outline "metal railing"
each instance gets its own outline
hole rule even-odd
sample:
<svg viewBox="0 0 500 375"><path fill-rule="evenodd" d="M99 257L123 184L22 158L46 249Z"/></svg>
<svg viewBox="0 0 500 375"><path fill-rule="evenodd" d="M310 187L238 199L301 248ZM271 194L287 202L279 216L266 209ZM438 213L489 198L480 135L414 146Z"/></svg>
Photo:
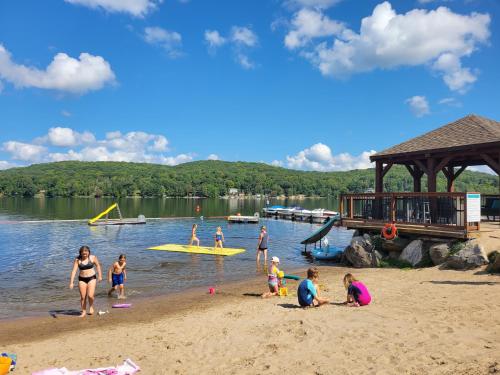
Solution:
<svg viewBox="0 0 500 375"><path fill-rule="evenodd" d="M479 223L471 223L467 221L466 193L452 193L445 192L441 193L377 193L347 194L341 195L340 202L341 219L363 220L369 222L395 223L428 226L453 227L454 229L479 230Z"/></svg>

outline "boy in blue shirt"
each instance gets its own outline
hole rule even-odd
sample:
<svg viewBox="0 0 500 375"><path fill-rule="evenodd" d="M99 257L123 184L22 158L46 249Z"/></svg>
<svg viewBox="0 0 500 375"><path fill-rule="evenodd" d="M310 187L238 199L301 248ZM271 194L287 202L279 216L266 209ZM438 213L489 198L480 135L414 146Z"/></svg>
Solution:
<svg viewBox="0 0 500 375"><path fill-rule="evenodd" d="M303 307L311 307L320 306L324 304L329 302L328 300L320 297L319 294L319 288L318 284L319 276L319 271L316 267L312 267L307 270L307 279L303 280L299 285L297 293L299 305Z"/></svg>

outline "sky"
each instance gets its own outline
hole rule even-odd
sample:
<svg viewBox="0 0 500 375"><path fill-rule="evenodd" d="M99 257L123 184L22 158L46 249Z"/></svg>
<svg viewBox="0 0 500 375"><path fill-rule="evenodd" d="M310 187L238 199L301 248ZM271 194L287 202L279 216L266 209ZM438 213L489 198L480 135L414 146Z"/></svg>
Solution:
<svg viewBox="0 0 500 375"><path fill-rule="evenodd" d="M294 169L328 171L368 168L370 155L472 113L500 121L500 98L500 1L492 0L202 0L2 0L0 4L0 169L46 162L68 160L149 162L170 165L205 159L263 162Z"/></svg>

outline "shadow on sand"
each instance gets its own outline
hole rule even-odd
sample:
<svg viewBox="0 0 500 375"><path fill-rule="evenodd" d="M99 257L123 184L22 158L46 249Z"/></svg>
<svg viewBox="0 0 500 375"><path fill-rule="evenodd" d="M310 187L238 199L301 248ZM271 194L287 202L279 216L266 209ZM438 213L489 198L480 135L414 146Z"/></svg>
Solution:
<svg viewBox="0 0 500 375"><path fill-rule="evenodd" d="M476 281L427 281L422 283L431 283L441 285L491 285L500 284L500 282Z"/></svg>
<svg viewBox="0 0 500 375"><path fill-rule="evenodd" d="M49 313L53 318L57 318L58 315L75 316L80 316L81 312L80 310L68 309L63 309L59 310L53 310L49 311Z"/></svg>

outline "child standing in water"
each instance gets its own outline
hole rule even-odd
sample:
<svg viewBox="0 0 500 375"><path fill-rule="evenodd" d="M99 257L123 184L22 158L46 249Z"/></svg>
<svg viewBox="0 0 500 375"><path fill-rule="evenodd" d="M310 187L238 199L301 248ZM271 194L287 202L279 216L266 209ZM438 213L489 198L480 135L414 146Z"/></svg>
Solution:
<svg viewBox="0 0 500 375"><path fill-rule="evenodd" d="M112 283L112 288L108 292L108 296L110 296L114 290L118 291L118 287L120 291L118 297L120 299L125 299L124 288L124 282L127 278L126 273L126 255L121 254L118 261L113 263L113 265L109 268L108 275L108 282Z"/></svg>
<svg viewBox="0 0 500 375"><path fill-rule="evenodd" d="M197 224L193 224L192 229L192 231L190 243L189 245L192 246L194 241L195 243L196 241L196 246L199 246L200 244L200 242L198 238L196 233L197 229Z"/></svg>
<svg viewBox="0 0 500 375"><path fill-rule="evenodd" d="M214 237L215 243L214 247L217 248L223 248L223 242L225 241L223 231L222 233L222 229L220 226L218 227Z"/></svg>
<svg viewBox="0 0 500 375"><path fill-rule="evenodd" d="M303 280L299 285L297 293L299 305L303 307L311 307L320 306L328 302L328 300L320 297L319 294L320 289L318 285L319 277L319 271L316 267L312 267L307 270L307 279Z"/></svg>
<svg viewBox="0 0 500 375"><path fill-rule="evenodd" d="M355 278L352 274L349 273L344 276L343 282L345 287L347 291L347 299L346 304L347 304L353 307L356 307L368 305L371 301L371 297L366 286Z"/></svg>
<svg viewBox="0 0 500 375"><path fill-rule="evenodd" d="M280 261L278 257L272 256L271 263L269 268L268 279L269 292L264 293L261 298L266 298L279 295L279 288L281 285L281 281L278 276L280 271L278 267Z"/></svg>

